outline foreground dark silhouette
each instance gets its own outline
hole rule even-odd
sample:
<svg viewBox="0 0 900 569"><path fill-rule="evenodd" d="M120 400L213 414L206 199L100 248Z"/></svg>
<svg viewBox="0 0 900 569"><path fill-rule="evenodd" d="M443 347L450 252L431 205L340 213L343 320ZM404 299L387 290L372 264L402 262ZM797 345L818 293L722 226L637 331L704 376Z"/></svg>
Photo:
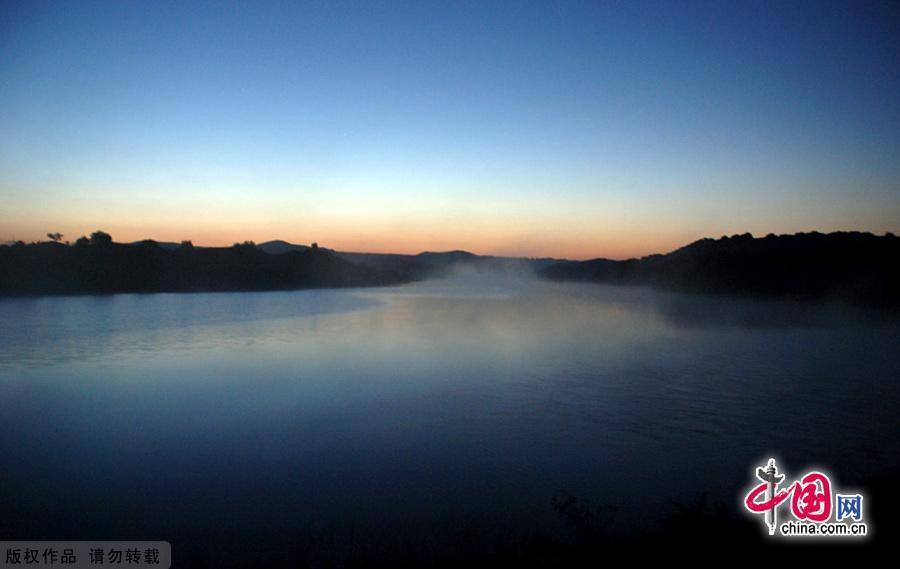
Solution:
<svg viewBox="0 0 900 569"><path fill-rule="evenodd" d="M813 232L755 238L750 234L700 240L670 253L620 261L601 259L580 262L566 261L554 264L541 270L540 275L553 280L563 280L646 285L677 291L804 299L833 299L877 305L900 305L900 240L892 234L881 236L857 232L839 232L827 234Z"/></svg>
<svg viewBox="0 0 900 569"><path fill-rule="evenodd" d="M665 556L667 561L675 555L697 561L729 561L739 558L795 562L855 560L869 550L890 550L897 527L893 514L897 507L896 472L865 481L866 498L872 505L865 516L872 533L864 538L798 539L766 536L761 519L742 511L738 504L712 500L704 493L686 502L671 501L660 505L659 517L646 520L645 528L624 529L617 521L618 507L593 503L564 491L557 492L549 505L557 515L557 523L548 526L537 524L530 530L511 530L476 519L433 525L416 537L398 535L387 530L367 539L350 528L334 528L321 535L298 533L287 546L257 549L258 543L234 544L226 550L194 543L172 542L177 565L194 568L228 567L330 569L338 567L355 568L423 568L445 569L461 567L546 568L601 567L628 557Z"/></svg>
<svg viewBox="0 0 900 569"><path fill-rule="evenodd" d="M128 245L115 243L105 233L97 232L90 239L80 240L73 246L52 242L0 247L0 294L93 294L149 292L249 291L331 287L379 286L402 282L404 277L392 272L355 264L340 258L333 253L312 247L302 251L289 251L278 255L268 254L249 242L226 248L208 248L194 247L187 242L176 247L161 246L151 241Z"/></svg>

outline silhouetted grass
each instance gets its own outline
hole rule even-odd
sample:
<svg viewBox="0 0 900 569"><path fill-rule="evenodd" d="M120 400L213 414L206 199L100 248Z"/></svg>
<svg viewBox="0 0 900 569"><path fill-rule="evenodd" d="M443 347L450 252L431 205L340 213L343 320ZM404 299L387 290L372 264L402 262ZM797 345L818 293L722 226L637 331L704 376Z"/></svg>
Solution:
<svg viewBox="0 0 900 569"><path fill-rule="evenodd" d="M549 505L557 515L558 523L553 527L535 526L531 531L514 532L472 519L460 524L437 526L423 537L413 538L386 530L365 541L352 539L340 545L332 533L298 538L290 548L275 552L240 551L247 558L221 557L212 554L187 556L186 567L220 567L233 563L240 567L284 567L314 569L348 568L439 569L461 567L569 568L596 567L620 562L628 556L639 558L650 556L671 562L713 561L729 565L736 561L763 562L767 561L860 559L864 549L892 547L896 525L891 514L897 506L896 476L887 476L865 483L866 500L877 508L867 511L865 520L873 531L865 540L845 539L793 541L767 537L761 519L719 502L714 502L704 493L685 503L671 501L661 509L662 514L639 529L620 528L615 522L618 508L603 504L594 504L565 492L555 494Z"/></svg>

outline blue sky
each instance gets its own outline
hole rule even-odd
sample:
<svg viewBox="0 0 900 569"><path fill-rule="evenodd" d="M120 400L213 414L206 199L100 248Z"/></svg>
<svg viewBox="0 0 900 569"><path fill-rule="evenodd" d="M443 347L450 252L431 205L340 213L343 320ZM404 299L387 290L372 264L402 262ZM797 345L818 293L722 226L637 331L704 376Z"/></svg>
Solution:
<svg viewBox="0 0 900 569"><path fill-rule="evenodd" d="M388 251L463 248L485 253L617 258L668 250L698 237L748 231L756 233L849 229L900 231L900 16L895 6L857 3L492 3L376 3L2 2L0 42L0 238L37 239L50 230L72 237L103 227L121 241L148 237L211 244L279 238L345 249Z"/></svg>

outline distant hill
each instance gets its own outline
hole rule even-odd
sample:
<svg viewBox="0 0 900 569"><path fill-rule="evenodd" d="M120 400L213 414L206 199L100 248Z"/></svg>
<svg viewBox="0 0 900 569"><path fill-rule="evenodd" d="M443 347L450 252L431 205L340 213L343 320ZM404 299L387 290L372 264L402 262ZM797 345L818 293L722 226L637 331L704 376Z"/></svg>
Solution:
<svg viewBox="0 0 900 569"><path fill-rule="evenodd" d="M156 241L152 239L144 239L146 240L136 241L129 244L135 246L153 246L160 247L166 249L174 249L179 247L179 243L171 242L164 242Z"/></svg>
<svg viewBox="0 0 900 569"><path fill-rule="evenodd" d="M168 247L151 242L141 242L139 246L86 239L73 247L54 243L21 244L11 247L0 247L0 295L23 294L71 294L145 292L233 291L386 285L403 282L409 278L398 273L355 264L322 249L293 250L280 254L269 254L251 244L222 248L208 248L185 246Z"/></svg>
<svg viewBox="0 0 900 569"><path fill-rule="evenodd" d="M273 240L256 245L257 248L262 251L269 254L281 254L293 251L303 252L311 248L305 245L294 244L281 240Z"/></svg>
<svg viewBox="0 0 900 569"><path fill-rule="evenodd" d="M358 253L337 253L343 258L352 262L371 267L403 273L415 279L433 278L443 276L455 267L463 263L478 264L487 259L465 251L453 251L449 252L425 252L414 255L398 254Z"/></svg>
<svg viewBox="0 0 900 569"><path fill-rule="evenodd" d="M280 254L292 251L305 251L311 248L310 246L298 244L293 244L283 240L272 240L259 244L255 244L255 247L264 252L270 254ZM175 249L179 247L181 243L157 241L152 239L146 239L129 243L129 245L136 246L157 246L166 249ZM191 245L195 248L206 248L199 246L195 246Z"/></svg>
<svg viewBox="0 0 900 569"><path fill-rule="evenodd" d="M696 241L671 253L621 261L602 259L578 262L568 261L553 264L541 270L540 274L548 279L627 284L646 284L665 289L709 293L722 293L774 297L809 298L835 298L875 304L900 304L900 239L891 234L880 236L857 232L839 232L827 234L814 232L756 238L749 234Z"/></svg>
<svg viewBox="0 0 900 569"><path fill-rule="evenodd" d="M416 280L446 276L456 269L464 267L470 269L489 271L525 272L530 273L560 261L559 259L545 258L503 257L478 255L464 250L458 250L439 252L427 251L415 254L352 252L340 252L318 246L319 250L335 253L338 257L356 264L404 275L405 279ZM271 240L259 244L245 243L251 244L261 251L274 256L294 251L303 252L313 248L308 245L296 244L283 240ZM157 246L168 249L175 249L179 247L179 243L169 242L161 242L150 239L130 243L135 246ZM200 246L192 246L196 249L204 248Z"/></svg>
<svg viewBox="0 0 900 569"><path fill-rule="evenodd" d="M501 257L477 255L467 251L455 250L444 252L423 252L416 255L384 253L366 253L338 252L337 254L346 260L363 265L404 274L414 280L444 277L458 269L465 269L498 272L520 273L532 275L535 271L558 262L558 259L536 259L520 257Z"/></svg>

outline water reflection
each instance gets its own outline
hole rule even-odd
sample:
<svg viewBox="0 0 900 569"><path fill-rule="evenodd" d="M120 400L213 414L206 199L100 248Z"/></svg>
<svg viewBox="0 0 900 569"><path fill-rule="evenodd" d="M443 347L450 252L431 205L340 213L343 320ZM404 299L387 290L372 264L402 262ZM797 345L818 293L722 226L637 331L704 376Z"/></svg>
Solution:
<svg viewBox="0 0 900 569"><path fill-rule="evenodd" d="M796 470L810 464L826 464L850 483L897 467L896 406L900 398L899 325L831 307L661 294L648 289L549 284L526 280L467 279L387 289L3 300L0 305L0 500L13 511L0 528L10 538L91 538L167 536L174 540L229 543L239 538L279 543L313 530L354 528L355 535L402 527L408 531L474 516L502 527L530 527L549 520L548 503L559 490L619 506L618 523L636 526L658 519L658 507L671 499L689 500L705 490L730 503L745 484L749 467L773 452Z"/></svg>
<svg viewBox="0 0 900 569"><path fill-rule="evenodd" d="M378 304L376 299L332 290L312 290L299 294L290 292L121 295L0 299L0 368L22 365L44 365L54 362L115 357L136 352L142 357L151 357L155 354L198 352L219 345L243 341L253 336L258 323L369 308ZM210 330L220 330L225 333L210 335ZM236 335L228 334L230 324L232 332L243 332Z"/></svg>

